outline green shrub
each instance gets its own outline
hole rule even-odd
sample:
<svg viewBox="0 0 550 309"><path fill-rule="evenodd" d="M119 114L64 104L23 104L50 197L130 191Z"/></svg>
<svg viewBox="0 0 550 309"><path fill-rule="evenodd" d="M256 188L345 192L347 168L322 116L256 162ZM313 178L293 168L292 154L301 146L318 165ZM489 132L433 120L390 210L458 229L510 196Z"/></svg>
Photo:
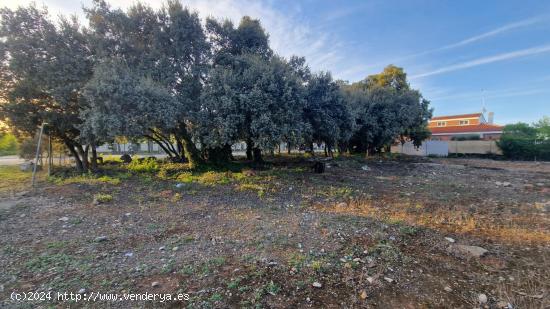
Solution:
<svg viewBox="0 0 550 309"><path fill-rule="evenodd" d="M219 172L209 171L197 177L198 182L204 184L209 185L222 184L227 184L231 182L232 174L231 172Z"/></svg>
<svg viewBox="0 0 550 309"><path fill-rule="evenodd" d="M465 135L463 136L455 136L451 138L451 140L458 141L478 140L480 140L481 139L479 135Z"/></svg>
<svg viewBox="0 0 550 309"><path fill-rule="evenodd" d="M151 158L148 158L144 159L134 160L128 164L128 169L133 172L140 173L154 173L158 171L159 169L159 165L155 159Z"/></svg>
<svg viewBox="0 0 550 309"><path fill-rule="evenodd" d="M13 155L17 154L18 146L17 140L16 139L14 135L10 134L5 134L0 137L0 156L9 155Z"/></svg>
<svg viewBox="0 0 550 309"><path fill-rule="evenodd" d="M539 138L540 134L541 128L536 128L524 123L519 123L505 126L501 137L497 144L506 158L518 160L550 160L550 140Z"/></svg>
<svg viewBox="0 0 550 309"><path fill-rule="evenodd" d="M117 185L121 183L121 178L125 178L125 175L119 174L120 177L114 177L106 175L100 176L99 177L95 174L91 173L86 173L88 174L83 174L72 176L65 177L61 176L50 176L49 180L57 184L71 184L75 183L86 184L103 184L101 183L108 184Z"/></svg>
<svg viewBox="0 0 550 309"><path fill-rule="evenodd" d="M191 172L184 172L177 175L176 179L178 182L187 183L191 183L194 179L194 178Z"/></svg>
<svg viewBox="0 0 550 309"><path fill-rule="evenodd" d="M116 155L102 155L103 161L104 164L115 163L120 163L122 162L120 158L120 156Z"/></svg>
<svg viewBox="0 0 550 309"><path fill-rule="evenodd" d="M112 195L108 194L98 193L99 194L95 194L93 198L94 199L94 203L107 203L113 200L113 199Z"/></svg>
<svg viewBox="0 0 550 309"><path fill-rule="evenodd" d="M180 174L185 173L189 173L190 171L189 165L186 163L162 163L159 167L158 177L164 179L173 179L177 178Z"/></svg>

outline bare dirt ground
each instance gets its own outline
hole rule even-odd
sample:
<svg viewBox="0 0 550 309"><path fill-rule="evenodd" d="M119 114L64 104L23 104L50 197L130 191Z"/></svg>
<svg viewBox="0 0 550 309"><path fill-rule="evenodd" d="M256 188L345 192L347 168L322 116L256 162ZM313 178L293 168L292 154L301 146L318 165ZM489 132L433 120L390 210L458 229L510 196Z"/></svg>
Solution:
<svg viewBox="0 0 550 309"><path fill-rule="evenodd" d="M548 165L463 159L380 159L340 158L332 161L324 174L314 174L305 159L275 158L270 169L194 174L185 173L170 177L153 174L131 175L112 168L108 177L42 181L37 190L22 195L20 187L0 193L3 200L17 201L0 211L0 308L60 307L121 308L138 307L201 308L550 308L550 173ZM177 302L83 301L63 302L57 299L34 302L10 301L12 291L40 291L94 293L187 293L191 299Z"/></svg>

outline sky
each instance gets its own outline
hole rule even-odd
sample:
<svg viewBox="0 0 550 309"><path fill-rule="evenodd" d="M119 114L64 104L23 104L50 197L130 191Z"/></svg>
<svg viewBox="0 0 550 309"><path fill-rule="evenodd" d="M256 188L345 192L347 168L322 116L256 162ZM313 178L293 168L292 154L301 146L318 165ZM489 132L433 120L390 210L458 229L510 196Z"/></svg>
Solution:
<svg viewBox="0 0 550 309"><path fill-rule="evenodd" d="M545 115L550 116L550 1L462 0L424 0L360 1L304 0L300 1L282 0L183 0L183 4L196 11L203 17L229 18L237 23L244 14L259 19L269 34L272 48L278 53L287 57L292 55L305 56L312 70L330 71L334 78L354 82L381 71L390 64L403 67L413 88L418 89L434 108L434 116L480 112L484 108L495 113L495 122L501 125L520 121L531 123ZM36 0L37 5L46 5L51 15L76 14L83 18L81 7L91 5L91 0ZM0 0L0 7L15 7L29 4L31 0ZM135 2L131 0L110 0L111 6L125 9ZM157 8L163 5L161 1L141 0Z"/></svg>

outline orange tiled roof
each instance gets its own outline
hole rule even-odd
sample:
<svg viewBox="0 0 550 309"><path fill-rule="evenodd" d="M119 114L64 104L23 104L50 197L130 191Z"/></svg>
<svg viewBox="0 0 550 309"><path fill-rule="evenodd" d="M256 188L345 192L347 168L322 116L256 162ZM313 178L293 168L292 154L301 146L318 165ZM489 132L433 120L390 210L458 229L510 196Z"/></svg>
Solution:
<svg viewBox="0 0 550 309"><path fill-rule="evenodd" d="M436 127L430 128L431 134L447 134L466 133L483 132L487 132L502 131L503 127L498 125L488 124L480 124L478 125L472 125L456 126L440 127Z"/></svg>
<svg viewBox="0 0 550 309"><path fill-rule="evenodd" d="M473 113L471 114L452 115L450 116L442 116L432 117L431 120L445 120L451 119L470 118L476 118L481 116L483 114L481 113Z"/></svg>

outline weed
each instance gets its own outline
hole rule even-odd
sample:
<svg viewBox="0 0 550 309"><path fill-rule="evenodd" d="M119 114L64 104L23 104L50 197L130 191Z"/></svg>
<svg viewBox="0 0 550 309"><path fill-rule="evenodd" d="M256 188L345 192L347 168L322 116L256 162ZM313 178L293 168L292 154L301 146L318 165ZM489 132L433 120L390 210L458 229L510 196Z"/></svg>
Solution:
<svg viewBox="0 0 550 309"><path fill-rule="evenodd" d="M230 289L234 289L238 288L240 283L242 279L241 278L237 278L232 280L228 283L227 287ZM240 291L240 288L239 289Z"/></svg>
<svg viewBox="0 0 550 309"><path fill-rule="evenodd" d="M100 193L98 193L94 195L93 200L94 198L94 203L107 203L112 201L113 199L112 195L108 194Z"/></svg>
<svg viewBox="0 0 550 309"><path fill-rule="evenodd" d="M295 253L291 255L288 262L290 266L300 270L306 260L306 256L302 254Z"/></svg>
<svg viewBox="0 0 550 309"><path fill-rule="evenodd" d="M229 184L231 181L231 172L219 172L209 171L197 177L197 181L202 184L209 185L222 185Z"/></svg>
<svg viewBox="0 0 550 309"><path fill-rule="evenodd" d="M191 172L185 172L178 174L176 178L177 181L183 183L189 183L193 182L194 177L193 176Z"/></svg>
<svg viewBox="0 0 550 309"><path fill-rule="evenodd" d="M74 259L72 257L65 254L54 254L50 255L43 255L37 256L25 263L27 269L32 272L43 272L47 271L52 268L59 269L65 269L69 267L75 263Z"/></svg>
<svg viewBox="0 0 550 309"><path fill-rule="evenodd" d="M225 258L223 257L217 257L208 261L208 264L213 266L218 267L222 266L225 262Z"/></svg>
<svg viewBox="0 0 550 309"><path fill-rule="evenodd" d="M49 181L59 185L70 184L87 184L91 185L98 184L106 184L117 185L121 183L121 178L125 176L121 175L116 175L121 177L112 177L107 175L99 176L95 174L91 173L82 174L67 177L57 176L53 176L49 177Z"/></svg>
<svg viewBox="0 0 550 309"><path fill-rule="evenodd" d="M159 169L159 165L156 159L150 158L145 158L147 159L138 160L134 160L130 163L129 163L127 168L131 171L137 173L154 173L158 171Z"/></svg>
<svg viewBox="0 0 550 309"><path fill-rule="evenodd" d="M61 241L55 241L47 244L46 247L49 249L59 249L64 248L67 244L67 242Z"/></svg>
<svg viewBox="0 0 550 309"><path fill-rule="evenodd" d="M416 235L417 234L419 230L417 227L411 226L401 226L399 230L400 230L400 233L405 235L412 236Z"/></svg>
<svg viewBox="0 0 550 309"><path fill-rule="evenodd" d="M191 275L194 274L195 270L195 268L191 265L187 265L183 267L180 271L180 273L187 275Z"/></svg>
<svg viewBox="0 0 550 309"><path fill-rule="evenodd" d="M214 293L210 298L209 300L213 302L217 302L222 300L223 299L222 295L218 293Z"/></svg>
<svg viewBox="0 0 550 309"><path fill-rule="evenodd" d="M175 266L175 264L174 260L169 260L167 263L162 266L162 273L166 274L170 273L174 270Z"/></svg>
<svg viewBox="0 0 550 309"><path fill-rule="evenodd" d="M324 263L322 261L316 260L311 263L311 267L314 271L318 272L322 272L324 268Z"/></svg>
<svg viewBox="0 0 550 309"><path fill-rule="evenodd" d="M272 295L276 295L280 290L281 289L279 285L276 284L272 281L270 281L264 288L266 292Z"/></svg>
<svg viewBox="0 0 550 309"><path fill-rule="evenodd" d="M238 186L238 190L242 191L247 190L256 191L258 195L258 197L262 198L265 194L265 190L263 186L257 184L249 183L243 183Z"/></svg>
<svg viewBox="0 0 550 309"><path fill-rule="evenodd" d="M188 173L191 174L190 171L189 165L186 163L164 163L160 165L159 170L157 176L162 179L175 179L179 175L184 173Z"/></svg>

